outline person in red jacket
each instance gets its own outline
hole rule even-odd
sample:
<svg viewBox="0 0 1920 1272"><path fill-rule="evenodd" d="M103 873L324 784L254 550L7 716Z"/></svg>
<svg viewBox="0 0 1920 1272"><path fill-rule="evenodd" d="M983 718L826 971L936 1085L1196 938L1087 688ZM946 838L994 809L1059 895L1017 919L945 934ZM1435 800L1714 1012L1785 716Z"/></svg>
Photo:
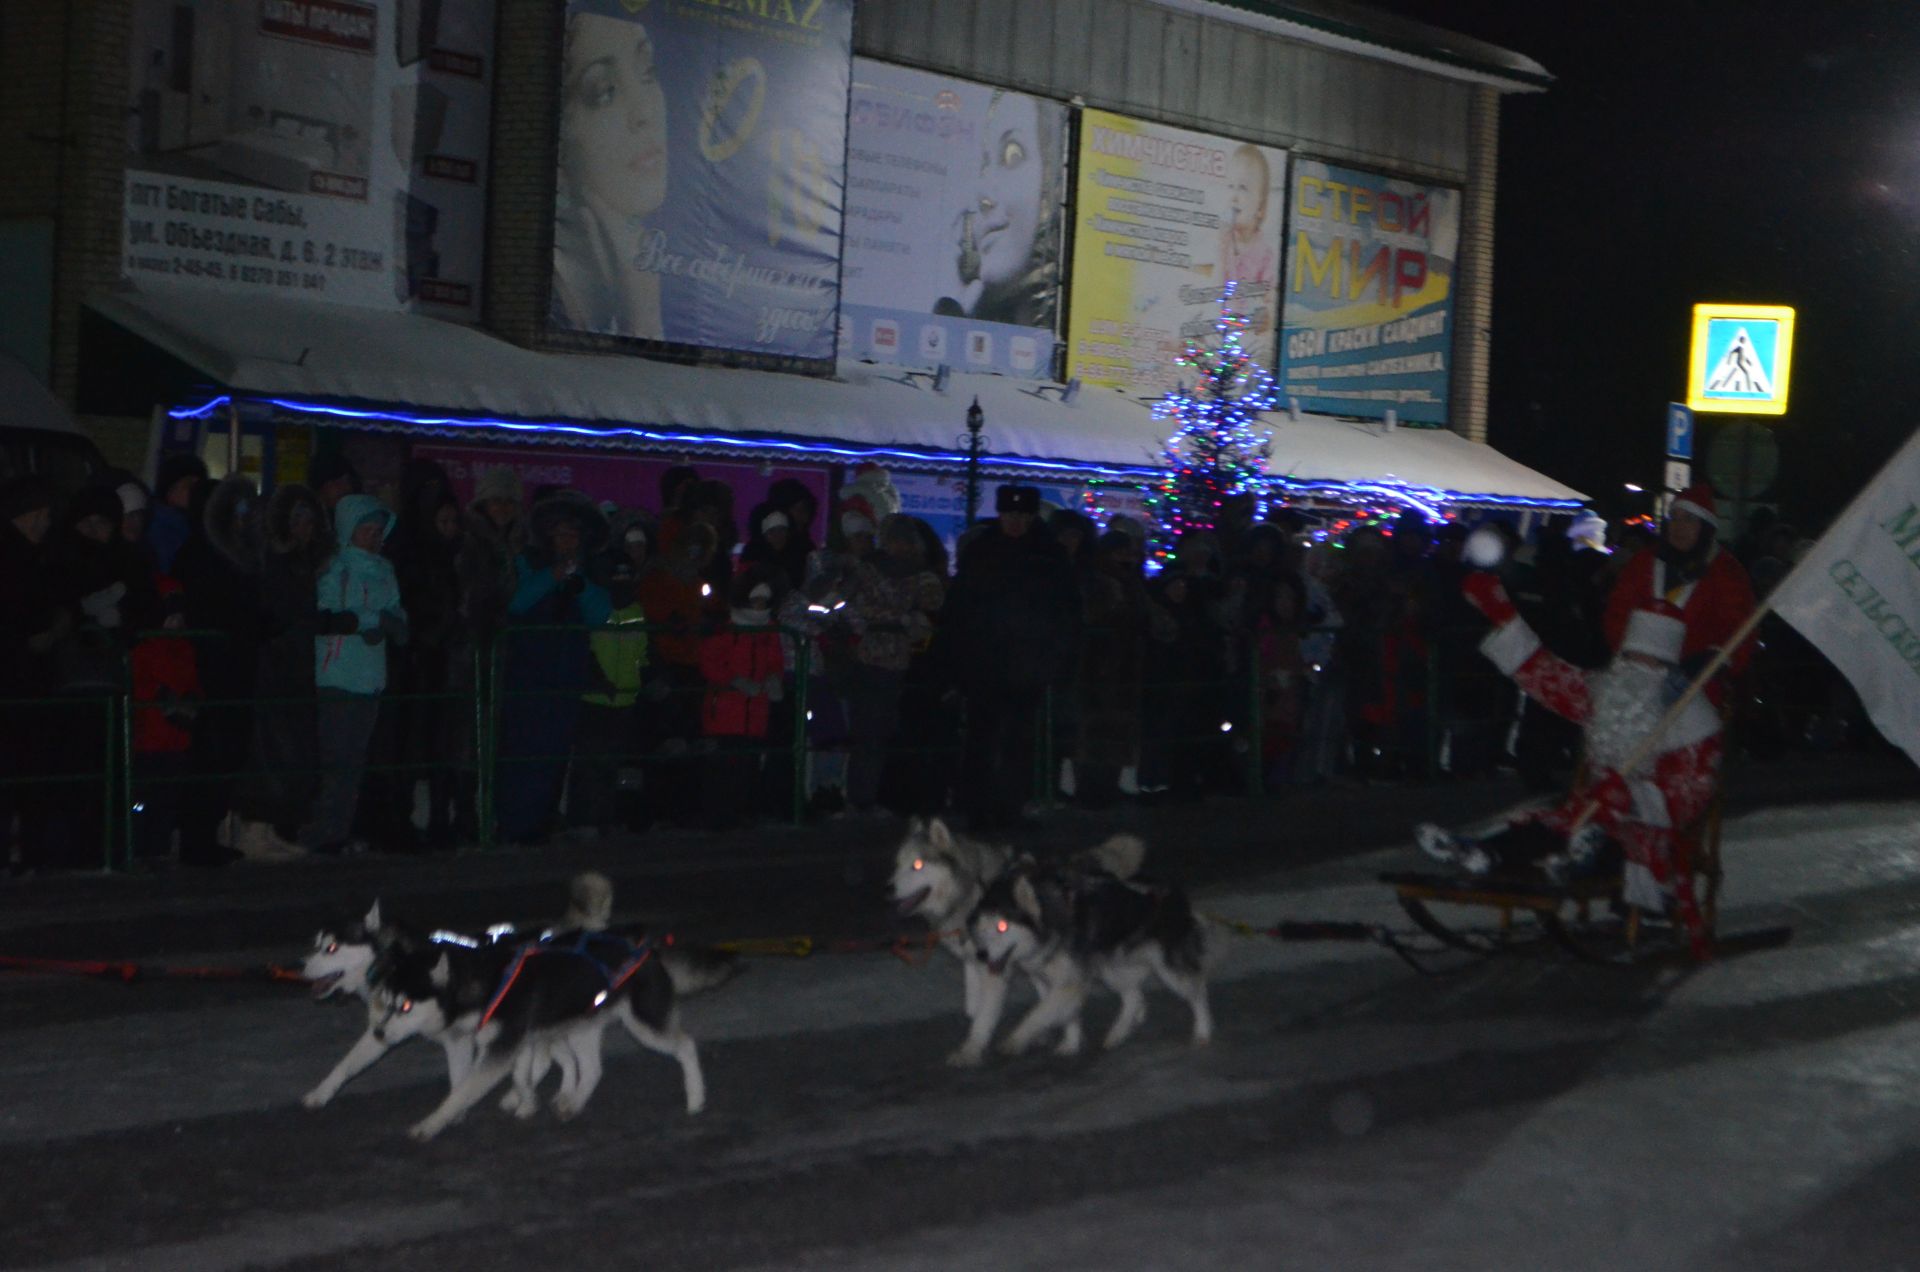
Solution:
<svg viewBox="0 0 1920 1272"><path fill-rule="evenodd" d="M134 853L138 860L152 862L167 857L181 808L181 781L188 772L193 722L203 695L192 641L181 637L151 636L134 643L130 656L134 711L132 733L135 772ZM180 583L163 574L154 580L164 629L176 631L185 627L184 594Z"/></svg>
<svg viewBox="0 0 1920 1272"><path fill-rule="evenodd" d="M702 706L702 737L714 752L709 765L707 808L715 824L733 824L755 788L768 743L773 713L785 699L786 662L780 634L773 624L775 582L769 571L758 567L740 575L731 586L729 621L699 642L699 663L707 687Z"/></svg>
<svg viewBox="0 0 1920 1272"><path fill-rule="evenodd" d="M1699 482L1681 494L1673 503L1662 540L1655 549L1641 552L1626 565L1609 596L1602 624L1611 649L1619 650L1633 612L1662 603L1677 609L1686 628L1680 667L1691 679L1728 641L1755 608L1755 597L1744 567L1717 540L1721 525L1711 487ZM1750 640L1734 653L1726 668L1731 676L1743 671L1752 648ZM1723 706L1726 695L1725 677L1718 677L1706 692L1716 706Z"/></svg>

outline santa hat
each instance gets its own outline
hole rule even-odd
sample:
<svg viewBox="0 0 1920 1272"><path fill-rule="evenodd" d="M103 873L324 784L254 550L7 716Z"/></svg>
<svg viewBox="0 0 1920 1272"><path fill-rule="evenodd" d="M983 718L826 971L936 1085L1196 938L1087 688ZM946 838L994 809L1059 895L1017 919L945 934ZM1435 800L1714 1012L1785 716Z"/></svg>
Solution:
<svg viewBox="0 0 1920 1272"><path fill-rule="evenodd" d="M1684 511L1717 530L1721 525L1712 488L1707 483L1701 482L1692 485L1679 495L1671 506L1671 511L1676 512Z"/></svg>
<svg viewBox="0 0 1920 1272"><path fill-rule="evenodd" d="M790 519L783 513L777 510L766 513L759 522L759 529L763 535L777 529L783 529L790 528Z"/></svg>
<svg viewBox="0 0 1920 1272"><path fill-rule="evenodd" d="M1686 632L1683 621L1670 610L1641 609L1631 612L1619 652L1623 654L1642 654L1668 664L1679 663Z"/></svg>
<svg viewBox="0 0 1920 1272"><path fill-rule="evenodd" d="M861 509L876 525L880 518L900 511L901 499L887 471L877 464L863 463L855 468L854 475L841 489L842 507L865 505Z"/></svg>

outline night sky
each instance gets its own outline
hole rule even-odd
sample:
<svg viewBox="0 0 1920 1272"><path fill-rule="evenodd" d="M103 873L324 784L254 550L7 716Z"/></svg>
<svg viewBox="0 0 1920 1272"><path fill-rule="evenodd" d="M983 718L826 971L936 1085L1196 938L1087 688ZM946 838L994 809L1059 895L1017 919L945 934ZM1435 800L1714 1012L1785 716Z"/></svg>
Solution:
<svg viewBox="0 0 1920 1272"><path fill-rule="evenodd" d="M1609 516L1624 512L1622 482L1659 483L1665 403L1684 397L1691 304L1702 301L1792 304L1798 311L1788 415L1766 419L1781 444L1781 475L1773 492L1785 519L1810 532L1826 522L1920 422L1917 219L1920 214L1920 5L1908 0L1694 0L1543 3L1538 0L1380 0L1374 5L1495 43L1534 58L1558 79L1545 94L1511 94L1504 100L1495 271L1492 440L1503 452L1587 492Z"/></svg>

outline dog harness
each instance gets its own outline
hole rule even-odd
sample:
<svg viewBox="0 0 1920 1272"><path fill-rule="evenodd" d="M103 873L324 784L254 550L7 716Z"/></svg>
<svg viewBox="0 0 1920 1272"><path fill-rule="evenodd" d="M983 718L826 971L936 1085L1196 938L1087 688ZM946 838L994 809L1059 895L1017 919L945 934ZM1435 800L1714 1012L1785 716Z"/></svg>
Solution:
<svg viewBox="0 0 1920 1272"><path fill-rule="evenodd" d="M606 987L596 996L592 1010L598 1010L653 956L655 945L651 937L636 942L599 932L582 932L570 941L544 939L528 943L521 947L483 1013L477 1027L484 1028L510 992L530 958L547 954L583 959L600 973ZM624 949L625 957L617 964L608 963L589 947L602 944L616 944Z"/></svg>

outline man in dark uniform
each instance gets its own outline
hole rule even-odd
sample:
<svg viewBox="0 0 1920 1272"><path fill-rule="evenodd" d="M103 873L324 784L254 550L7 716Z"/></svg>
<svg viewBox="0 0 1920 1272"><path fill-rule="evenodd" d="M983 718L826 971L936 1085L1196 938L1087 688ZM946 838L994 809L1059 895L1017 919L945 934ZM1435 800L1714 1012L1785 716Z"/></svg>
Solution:
<svg viewBox="0 0 1920 1272"><path fill-rule="evenodd" d="M1016 823L1035 783L1034 748L1037 714L1048 686L1057 682L1071 662L1078 635L1079 609L1077 591L1067 557L1038 521L1039 491L1031 486L1006 485L997 490L997 519L963 548L944 619L952 633L955 670L966 707L962 796L972 828L985 831Z"/></svg>

